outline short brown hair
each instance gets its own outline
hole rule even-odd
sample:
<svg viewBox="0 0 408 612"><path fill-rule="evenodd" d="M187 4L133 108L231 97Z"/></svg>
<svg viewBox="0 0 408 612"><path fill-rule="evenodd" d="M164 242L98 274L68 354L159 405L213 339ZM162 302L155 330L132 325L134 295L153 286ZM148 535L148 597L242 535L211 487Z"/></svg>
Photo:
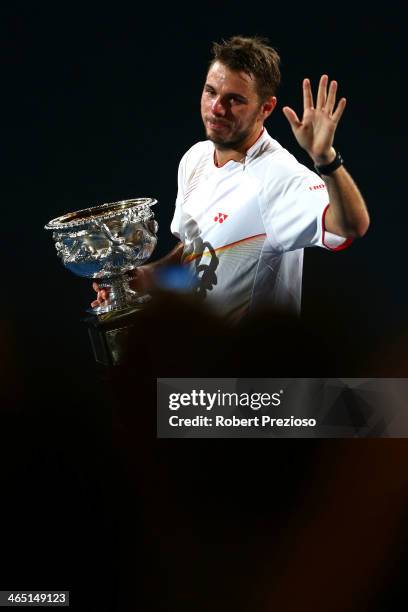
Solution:
<svg viewBox="0 0 408 612"><path fill-rule="evenodd" d="M263 101L267 98L276 94L281 78L279 66L280 61L280 57L277 51L266 43L270 43L267 38L255 36L251 37L234 36L227 40L223 40L221 43L213 42L212 49L213 58L210 62L210 68L217 60L231 70L236 71L242 71L249 75L254 77L256 82L256 90L260 99Z"/></svg>

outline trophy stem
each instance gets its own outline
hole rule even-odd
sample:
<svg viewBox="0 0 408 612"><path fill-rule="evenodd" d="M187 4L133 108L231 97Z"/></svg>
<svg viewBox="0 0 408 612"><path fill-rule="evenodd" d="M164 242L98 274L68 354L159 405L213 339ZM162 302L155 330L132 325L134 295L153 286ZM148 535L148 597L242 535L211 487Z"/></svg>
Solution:
<svg viewBox="0 0 408 612"><path fill-rule="evenodd" d="M121 277L113 278L108 286L110 286L109 299L110 309L114 310L126 308L131 303L135 300L136 296L136 292L132 291L129 286L129 281L126 277L122 276Z"/></svg>

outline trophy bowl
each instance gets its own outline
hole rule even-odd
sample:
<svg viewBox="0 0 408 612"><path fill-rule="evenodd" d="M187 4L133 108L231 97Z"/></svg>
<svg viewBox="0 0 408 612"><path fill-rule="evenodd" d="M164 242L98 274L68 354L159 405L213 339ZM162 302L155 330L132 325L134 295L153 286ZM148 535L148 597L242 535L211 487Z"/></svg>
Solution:
<svg viewBox="0 0 408 612"><path fill-rule="evenodd" d="M99 205L69 213L51 220L45 225L45 229L52 230L57 252L65 267L78 276L96 280L101 287L109 288L109 296L103 305L86 311L97 315L124 309L144 303L151 298L147 295L140 295L129 287L129 272L146 262L152 254L156 245L158 225L151 208L158 200L151 198L137 198Z"/></svg>

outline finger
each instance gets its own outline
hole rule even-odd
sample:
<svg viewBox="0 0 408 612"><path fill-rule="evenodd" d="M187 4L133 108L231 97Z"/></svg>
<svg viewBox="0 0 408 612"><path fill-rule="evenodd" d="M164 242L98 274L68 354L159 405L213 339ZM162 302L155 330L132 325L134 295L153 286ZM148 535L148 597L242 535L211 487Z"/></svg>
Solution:
<svg viewBox="0 0 408 612"><path fill-rule="evenodd" d="M99 291L98 290L97 296L97 300L99 301L103 301L107 300L108 296L107 290L103 289Z"/></svg>
<svg viewBox="0 0 408 612"><path fill-rule="evenodd" d="M336 81L333 81L330 83L328 95L325 107L325 110L330 114L332 113L335 105L337 86L338 85Z"/></svg>
<svg viewBox="0 0 408 612"><path fill-rule="evenodd" d="M95 282L93 282L92 286L95 291L97 292L99 289L99 285Z"/></svg>
<svg viewBox="0 0 408 612"><path fill-rule="evenodd" d="M339 121L342 115L346 105L346 98L341 98L338 103L338 105L335 112L333 113L332 118L336 123Z"/></svg>
<svg viewBox="0 0 408 612"><path fill-rule="evenodd" d="M285 116L289 122L293 130L301 125L301 122L298 117L295 111L289 107L288 108L287 106L282 108L282 110Z"/></svg>
<svg viewBox="0 0 408 612"><path fill-rule="evenodd" d="M328 75L325 74L321 76L319 83L317 98L316 105L316 109L321 109L325 106L327 93L327 89Z"/></svg>
<svg viewBox="0 0 408 612"><path fill-rule="evenodd" d="M96 307L100 306L100 302L97 300L91 302L91 306L92 308L96 308Z"/></svg>
<svg viewBox="0 0 408 612"><path fill-rule="evenodd" d="M303 81L303 94L304 110L308 109L309 108L313 108L313 96L312 94L310 80L306 78Z"/></svg>

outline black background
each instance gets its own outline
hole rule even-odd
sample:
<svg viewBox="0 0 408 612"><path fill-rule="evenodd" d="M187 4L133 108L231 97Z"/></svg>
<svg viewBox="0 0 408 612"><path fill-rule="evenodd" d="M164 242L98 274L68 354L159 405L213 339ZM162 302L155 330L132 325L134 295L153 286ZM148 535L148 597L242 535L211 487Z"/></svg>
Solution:
<svg viewBox="0 0 408 612"><path fill-rule="evenodd" d="M18 581L16 575L32 576L31 588L72 588L87 572L88 563L97 567L94 586L109 580L111 524L109 472L110 409L100 382L104 375L94 364L85 328L80 320L93 295L89 282L69 274L57 259L51 235L42 228L53 217L93 205L126 198L152 196L159 200L155 213L159 223L159 241L153 260L165 254L175 242L169 230L176 194L177 163L186 149L204 137L199 110L199 100L212 42L235 34L267 36L282 57L282 82L277 107L266 125L269 133L307 165L312 163L297 145L281 109L286 104L301 112L301 81L307 75L315 88L323 72L339 81L339 94L349 100L334 141L367 201L372 221L368 235L346 251L335 255L315 248L305 254L303 312L326 329L329 343L331 325L343 328L350 353L364 349L360 375L378 375L384 356L406 334L405 228L408 221L405 193L404 80L406 59L402 2L366 9L357 5L207 2L183 6L179 3L105 7L23 6L2 9L2 84L3 216L2 259L4 263L2 302L4 438L12 442L4 461L16 468L7 475L10 497L4 525L19 524L19 546L8 546L9 563L3 588L28 588L27 579ZM43 542L53 550L39 572L34 548L22 549L22 542L33 537L37 520ZM66 557L52 545L58 539L68 548ZM161 454L169 446L156 442L156 451ZM178 330L173 342L183 343L182 331ZM94 609L102 609L102 598Z"/></svg>

